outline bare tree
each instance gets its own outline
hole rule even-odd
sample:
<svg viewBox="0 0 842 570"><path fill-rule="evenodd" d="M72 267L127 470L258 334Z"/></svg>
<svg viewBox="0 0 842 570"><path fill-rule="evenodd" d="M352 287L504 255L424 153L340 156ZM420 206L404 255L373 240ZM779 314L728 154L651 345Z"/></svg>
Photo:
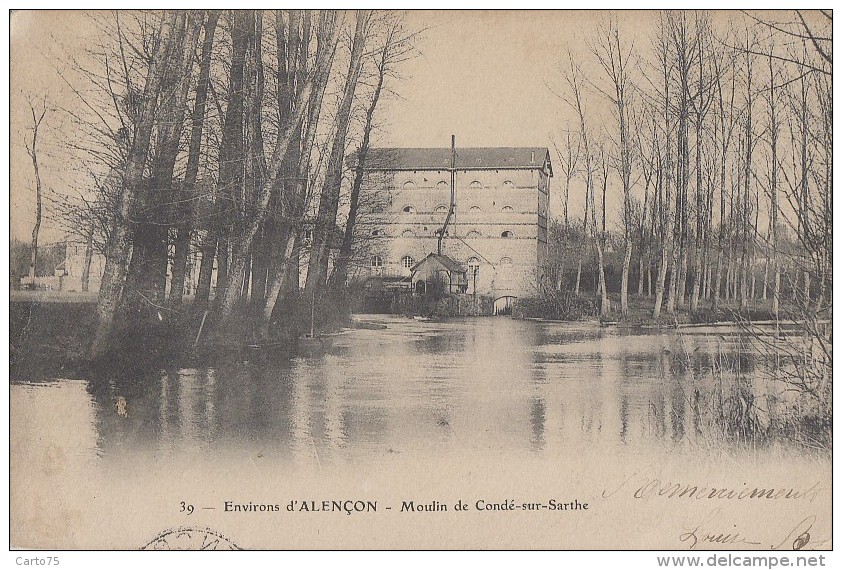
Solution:
<svg viewBox="0 0 842 570"><path fill-rule="evenodd" d="M580 132L585 159L586 192L590 199L589 204L585 203L587 209L589 205L592 228L598 259L598 265L599 287L601 296L600 315L607 315L610 310L610 306L605 281L603 242L604 234L604 227L601 236L597 236L596 214L593 177L594 173L593 155L591 154L589 133L586 124L585 112L582 101L581 84L581 72L570 57L570 69L566 77L570 92L571 100L567 101L578 115Z"/></svg>
<svg viewBox="0 0 842 570"><path fill-rule="evenodd" d="M122 187L117 202L115 223L110 236L104 272L97 305L97 329L90 351L90 356L94 358L101 356L109 344L113 325L125 282L131 248L131 220L133 216L138 195L142 191L143 175L165 72L168 65L167 56L171 48L177 16L176 12L164 13L160 21L152 59L148 69L142 100L138 106L137 128L127 159Z"/></svg>
<svg viewBox="0 0 842 570"><path fill-rule="evenodd" d="M618 168L623 188L623 206L624 252L621 281L621 311L624 317L628 315L628 285L633 242L632 238L633 226L631 203L632 139L628 131L629 125L629 109L631 102L633 86L631 82L629 65L633 47L626 48L622 45L618 25L613 21L604 32L601 45L592 50L609 81L610 90L598 89L615 107L619 137L618 141L620 160ZM603 202L603 227L604 223L605 209Z"/></svg>
<svg viewBox="0 0 842 570"><path fill-rule="evenodd" d="M558 159L559 169L563 175L565 181L563 203L563 212L565 229L569 229L569 213L568 206L571 181L577 174L581 157L581 141L579 137L573 134L570 129L565 129L565 145L560 149L554 140L553 143ZM572 139L576 139L575 146Z"/></svg>
<svg viewBox="0 0 842 570"><path fill-rule="evenodd" d="M774 60L770 55L768 59L769 71L769 85L765 91L768 109L768 129L770 152L769 173L769 186L768 190L771 202L770 209L769 232L769 242L766 247L770 250L772 269L772 313L777 318L780 311L780 289L781 283L780 262L778 250L778 215L779 211L778 196L778 143L780 134L779 103L779 90L776 81L779 72L775 69Z"/></svg>
<svg viewBox="0 0 842 570"><path fill-rule="evenodd" d="M36 276L36 270L39 232L42 220L42 207L43 195L42 184L39 167L37 146L39 130L47 112L47 102L46 95L40 103L36 105L31 96L27 98L28 103L31 113L32 124L30 128L31 132L31 141L27 140L26 145L27 151L31 159L34 171L36 191L36 215L32 233L29 272L29 277L33 280Z"/></svg>
<svg viewBox="0 0 842 570"><path fill-rule="evenodd" d="M354 252L355 240L359 239L356 229L360 214L360 197L366 175L367 162L374 122L374 115L384 90L385 82L388 76L393 75L398 64L411 58L415 51L412 42L417 33L406 31L402 13L373 14L372 20L373 26L383 28L382 47L373 53L375 82L373 91L366 108L362 130L362 139L354 156L353 178L349 195L349 208L339 252L328 284L334 288L346 284L349 268Z"/></svg>
<svg viewBox="0 0 842 570"><path fill-rule="evenodd" d="M312 75L313 92L307 113L306 124L300 135L300 149L292 148L297 160L288 161L282 204L286 223L279 229L277 241L278 245L272 258L261 324L262 334L266 335L273 317L283 306L282 297L289 290L298 287L299 256L299 240L308 193L316 176L310 176L312 154L324 98L337 45L337 30L344 25L337 22L337 14L332 12L321 12L317 29L317 47ZM301 50L301 59L296 59L296 51L278 48L279 59L288 52L291 65L287 66L286 77L310 75L306 66L306 52ZM308 30L310 21L305 13L303 30ZM290 18L290 32L298 27L293 25L294 17ZM290 45L295 45L295 35L290 33ZM315 172L319 172L321 167L316 167ZM279 98L286 96L279 92Z"/></svg>
<svg viewBox="0 0 842 570"><path fill-rule="evenodd" d="M745 80L744 91L745 95L744 112L744 141L743 181L744 185L741 212L742 223L740 232L742 257L740 269L740 281L739 296L740 310L748 309L749 287L750 244L753 240L749 240L750 208L751 182L753 178L752 157L755 145L755 133L753 127L753 106L754 102L753 65L754 56L750 48L753 42L747 32L746 39L745 62Z"/></svg>
<svg viewBox="0 0 842 570"><path fill-rule="evenodd" d="M657 321L660 317L665 290L665 284L673 241L672 237L674 218L671 202L672 182L672 120L670 87L672 80L673 65L670 60L669 47L665 21L662 16L659 26L659 34L655 47L658 60L659 72L663 80L663 89L661 93L663 108L663 119L664 123L662 136L664 140L662 156L658 170L657 182L659 195L663 195L661 202L662 208L666 213L666 218L663 223L661 252L653 313L653 318ZM673 262L673 274L677 271ZM670 292L670 298L675 297Z"/></svg>
<svg viewBox="0 0 842 570"><path fill-rule="evenodd" d="M371 19L371 10L358 10L356 16L356 24L342 98L337 114L337 129L333 141L320 196L311 249L305 290L309 296L315 295L315 291L325 285L331 244L333 240L337 214L344 159L345 147L354 96L362 67L363 56Z"/></svg>
<svg viewBox="0 0 842 570"><path fill-rule="evenodd" d="M183 296L191 236L193 229L193 220L196 214L197 186L200 158L202 149L202 139L205 121L214 38L220 14L218 10L210 10L203 23L204 33L200 58L198 79L195 90L195 98L191 118L191 125L187 163L184 179L179 220L175 242L175 249L172 274L171 299L173 303L180 304Z"/></svg>
<svg viewBox="0 0 842 570"><path fill-rule="evenodd" d="M244 277L245 268L254 238L268 212L268 205L273 189L280 189L283 178L284 159L297 130L307 111L314 85L314 75L310 74L301 91L294 100L288 122L278 134L272 156L267 166L267 176L259 189L255 198L254 211L245 222L243 231L239 234L233 249L233 262L231 272L231 282L224 293L221 305L221 313L224 319L230 317L236 301L239 297ZM335 28L326 39L329 45L333 43L336 33ZM317 66L329 66L332 59L332 54L329 60L317 62Z"/></svg>
<svg viewBox="0 0 842 570"><path fill-rule="evenodd" d="M693 282L689 309L694 312L698 309L700 293L702 293L703 253L708 239L709 229L707 223L708 201L706 188L711 187L703 182L704 158L703 154L705 121L714 99L713 92L714 79L710 75L708 59L711 49L710 21L696 12L695 23L695 32L698 45L696 62L697 70L696 84L690 104L693 113L695 126L696 212L694 260Z"/></svg>
<svg viewBox="0 0 842 570"><path fill-rule="evenodd" d="M142 315L149 310L156 317L165 297L168 263L169 228L173 219L172 211L176 202L175 195L174 174L184 122L195 49L204 17L202 12L179 11L165 69L155 127L155 140L149 170L149 177L138 197L139 202L133 217L132 256L128 271L126 304Z"/></svg>
<svg viewBox="0 0 842 570"><path fill-rule="evenodd" d="M718 311L722 291L723 263L725 255L726 219L726 204L728 195L727 186L727 169L729 152L737 119L735 101L737 90L736 85L737 73L732 69L736 62L735 50L724 49L713 57L716 112L717 116L715 123L716 131L718 135L719 195L720 199L717 258L712 302L711 306L714 311ZM732 68L731 72L726 76L726 68ZM723 86L728 87L727 91L723 90Z"/></svg>

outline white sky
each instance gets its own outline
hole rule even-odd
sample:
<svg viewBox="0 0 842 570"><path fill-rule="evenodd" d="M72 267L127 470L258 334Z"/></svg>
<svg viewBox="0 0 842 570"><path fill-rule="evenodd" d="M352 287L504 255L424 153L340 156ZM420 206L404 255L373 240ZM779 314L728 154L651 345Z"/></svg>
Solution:
<svg viewBox="0 0 842 570"><path fill-rule="evenodd" d="M550 139L566 127L577 127L569 109L549 88L561 89L560 65L570 50L591 77L597 76L585 43L599 24L611 15L607 12L570 11L512 11L434 12L414 11L408 15L411 27L427 28L418 43L421 55L400 68L404 79L392 85L402 98L387 100L379 112L379 121L385 125L375 144L387 146L449 146L451 133L456 135L458 146L548 146L556 162ZM10 130L11 236L26 239L34 221L34 188L32 167L23 145L29 110L21 93L47 94L53 101L73 97L55 69L67 52L76 53L89 39L90 29L85 27L85 19L80 13L18 12L12 16L10 51ZM44 184L57 190L66 184L68 166L49 132L45 132L41 170ZM640 11L619 13L620 32L640 49L647 49L657 13ZM596 95L590 94L585 102L596 123L599 119L613 126L609 107ZM561 180L557 177L553 184L552 214L561 217ZM576 185L571 201L571 216L580 212L582 190ZM42 243L61 238L46 222ZM47 129L60 129L58 113L49 115Z"/></svg>

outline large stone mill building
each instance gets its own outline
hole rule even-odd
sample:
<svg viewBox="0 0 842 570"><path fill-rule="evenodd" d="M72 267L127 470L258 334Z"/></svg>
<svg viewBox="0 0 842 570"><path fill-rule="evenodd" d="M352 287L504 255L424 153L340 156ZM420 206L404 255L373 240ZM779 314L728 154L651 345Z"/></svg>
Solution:
<svg viewBox="0 0 842 570"><path fill-rule="evenodd" d="M547 253L547 233L550 181L552 170L548 149L543 147L518 147L514 148L455 148L455 156L451 148L379 148L370 150L365 166L367 190L386 193L382 208L372 225L367 272L369 276L381 279L387 286L407 286L411 281L412 268L429 255L438 253L439 236L447 218L452 199L454 207L441 242L441 254L463 265L467 274L467 293L492 296L496 303L510 303L516 297L536 296L544 276L544 266ZM455 182L451 194L451 179Z"/></svg>

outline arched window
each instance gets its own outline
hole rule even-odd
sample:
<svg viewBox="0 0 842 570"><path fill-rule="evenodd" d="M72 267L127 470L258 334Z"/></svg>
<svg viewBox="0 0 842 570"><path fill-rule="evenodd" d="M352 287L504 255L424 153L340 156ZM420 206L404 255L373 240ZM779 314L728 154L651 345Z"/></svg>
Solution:
<svg viewBox="0 0 842 570"><path fill-rule="evenodd" d="M472 230L467 233L466 237L471 238L476 238L481 237L481 233L480 232L476 230Z"/></svg>
<svg viewBox="0 0 842 570"><path fill-rule="evenodd" d="M416 188L416 184L412 181L406 181L403 185L403 189L406 190L411 190Z"/></svg>
<svg viewBox="0 0 842 570"><path fill-rule="evenodd" d="M415 265L415 261L414 258L408 255L406 255L401 258L401 265L405 268L410 269Z"/></svg>
<svg viewBox="0 0 842 570"><path fill-rule="evenodd" d="M501 212L508 213L510 213L514 211L512 207L507 205L502 207Z"/></svg>
<svg viewBox="0 0 842 570"><path fill-rule="evenodd" d="M480 207L478 206L471 206L469 210L470 213L479 213L482 211Z"/></svg>
<svg viewBox="0 0 842 570"><path fill-rule="evenodd" d="M435 213L439 213L439 214L448 212L448 207L444 205L438 205L435 209Z"/></svg>
<svg viewBox="0 0 842 570"><path fill-rule="evenodd" d="M506 230L501 233L501 237L504 238L514 238L514 234L513 232L509 230Z"/></svg>
<svg viewBox="0 0 842 570"><path fill-rule="evenodd" d="M506 180L502 183L502 187L508 189L514 188L514 183L510 180Z"/></svg>
<svg viewBox="0 0 842 570"><path fill-rule="evenodd" d="M475 180L470 183L469 188L475 189L479 189L483 188L483 187L480 181Z"/></svg>
<svg viewBox="0 0 842 570"><path fill-rule="evenodd" d="M467 261L467 265L472 271L476 271L479 267L480 266L480 262L478 258L476 257L470 257Z"/></svg>
<svg viewBox="0 0 842 570"><path fill-rule="evenodd" d="M303 235L305 241L307 241L312 240L313 234L313 230L308 228L304 230Z"/></svg>
<svg viewBox="0 0 842 570"><path fill-rule="evenodd" d="M417 211L416 210L413 205L406 205L402 208L402 212L407 213L413 214Z"/></svg>
<svg viewBox="0 0 842 570"><path fill-rule="evenodd" d="M373 231L372 229L371 235L375 237L379 237L385 235L385 234L384 230L380 229L374 229Z"/></svg>
<svg viewBox="0 0 842 570"><path fill-rule="evenodd" d="M376 268L382 267L383 265L383 259L380 255L375 255L371 257L370 263L371 267Z"/></svg>
<svg viewBox="0 0 842 570"><path fill-rule="evenodd" d="M402 232L402 237L415 237L415 233L411 230L407 229Z"/></svg>
<svg viewBox="0 0 842 570"><path fill-rule="evenodd" d="M442 180L437 183L436 188L440 190L445 190L449 188L449 183L443 180Z"/></svg>
<svg viewBox="0 0 842 570"><path fill-rule="evenodd" d="M512 259L509 257L503 257L502 259L501 257L500 264L503 265L511 265L512 263Z"/></svg>

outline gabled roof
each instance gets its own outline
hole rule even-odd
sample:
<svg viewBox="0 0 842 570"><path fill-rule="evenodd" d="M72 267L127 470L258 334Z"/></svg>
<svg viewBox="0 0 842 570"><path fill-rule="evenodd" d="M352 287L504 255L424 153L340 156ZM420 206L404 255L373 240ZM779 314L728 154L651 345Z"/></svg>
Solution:
<svg viewBox="0 0 842 570"><path fill-rule="evenodd" d="M455 165L457 170L518 169L543 169L546 165L552 177L552 170L549 152L546 147L476 147L474 148L457 148ZM442 170L449 169L451 165L451 148L371 148L368 153L365 163L365 170ZM352 159L357 160L355 155Z"/></svg>
<svg viewBox="0 0 842 570"><path fill-rule="evenodd" d="M466 269L463 265L447 256L434 253L430 253L420 261L415 264L411 269L413 273L423 264L429 261L435 261L442 265L447 271L458 273L466 273Z"/></svg>

